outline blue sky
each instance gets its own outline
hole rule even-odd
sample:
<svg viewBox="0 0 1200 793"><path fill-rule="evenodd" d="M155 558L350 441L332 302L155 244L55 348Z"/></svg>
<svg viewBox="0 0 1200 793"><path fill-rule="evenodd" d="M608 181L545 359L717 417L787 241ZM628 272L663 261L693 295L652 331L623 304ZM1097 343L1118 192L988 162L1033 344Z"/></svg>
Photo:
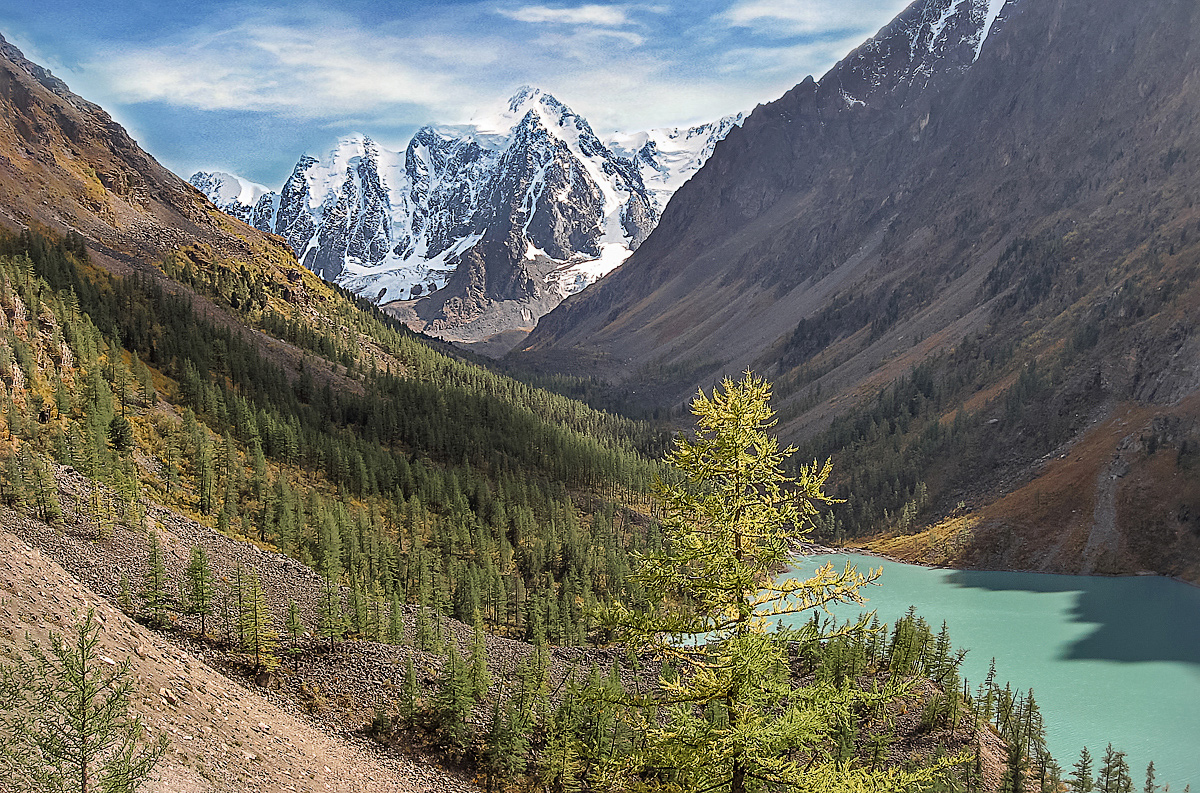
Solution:
<svg viewBox="0 0 1200 793"><path fill-rule="evenodd" d="M274 188L282 183L301 154L323 155L340 135L364 131L389 148L402 148L415 129L425 123L460 123L498 108L516 88L527 83L547 90L589 119L598 133L702 122L773 100L810 73L817 76L893 18L910 0L650 0L645 3L437 0L432 2L336 0L314 3L213 0L0 0L0 32L32 58L63 78L78 94L105 107L153 156L184 177L201 168L230 170Z"/></svg>

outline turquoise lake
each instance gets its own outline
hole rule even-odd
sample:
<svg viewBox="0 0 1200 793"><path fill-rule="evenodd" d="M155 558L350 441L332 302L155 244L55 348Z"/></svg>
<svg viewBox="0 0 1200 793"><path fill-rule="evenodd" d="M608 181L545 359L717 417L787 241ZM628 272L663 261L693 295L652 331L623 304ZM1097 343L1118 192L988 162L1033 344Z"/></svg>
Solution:
<svg viewBox="0 0 1200 793"><path fill-rule="evenodd" d="M932 569L856 555L807 557L792 574L806 574L827 561L840 568L848 559L861 569L883 567L880 585L863 589L870 609L890 625L912 605L937 630L945 620L955 646L969 651L961 669L973 688L984 679L990 660L995 657L998 682L1008 681L1021 690L1032 688L1045 718L1048 747L1067 773L1084 745L1098 762L1108 742L1127 753L1136 789L1141 790L1148 761L1155 761L1157 781L1180 793L1188 783L1200 792L1200 589L1162 577L1098 577L1009 572ZM839 620L858 615L864 608L844 605L832 609Z"/></svg>

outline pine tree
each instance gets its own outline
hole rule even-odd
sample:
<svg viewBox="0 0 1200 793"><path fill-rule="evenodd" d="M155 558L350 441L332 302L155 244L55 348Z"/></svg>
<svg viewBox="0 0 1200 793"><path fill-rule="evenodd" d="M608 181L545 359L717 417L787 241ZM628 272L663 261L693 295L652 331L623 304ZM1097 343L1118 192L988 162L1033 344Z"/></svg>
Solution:
<svg viewBox="0 0 1200 793"><path fill-rule="evenodd" d="M91 610L64 638L51 632L49 652L30 639L27 648L33 663L0 667L0 775L18 789L65 791L119 791L131 793L143 785L167 747L165 735L150 741L139 716L128 715L129 702L135 692L128 659L113 666L102 663L99 647L99 627Z"/></svg>
<svg viewBox="0 0 1200 793"><path fill-rule="evenodd" d="M137 381L139 389L141 392L143 402L148 405L153 405L157 403L157 393L155 388L151 371L139 358L135 352L133 355L133 374Z"/></svg>
<svg viewBox="0 0 1200 793"><path fill-rule="evenodd" d="M485 747L482 756L485 773L485 788L489 791L495 790L497 780L513 780L524 765L524 758L518 756L517 744L519 737L514 724L514 716L511 699L505 700L503 705L498 697L492 704L492 712L488 730L483 739Z"/></svg>
<svg viewBox="0 0 1200 793"><path fill-rule="evenodd" d="M207 436L203 430L198 430L196 435L198 446L196 462L196 482L198 497L198 506L201 513L209 514L213 511L215 504L215 481L216 477L211 445Z"/></svg>
<svg viewBox="0 0 1200 793"><path fill-rule="evenodd" d="M350 601L349 615L351 632L361 637L367 631L368 625L366 598L356 575L351 574L349 587Z"/></svg>
<svg viewBox="0 0 1200 793"><path fill-rule="evenodd" d="M0 466L0 502L16 509L21 509L25 508L26 482L16 455L10 454L5 456L3 462Z"/></svg>
<svg viewBox="0 0 1200 793"><path fill-rule="evenodd" d="M1101 767L1097 777L1095 789L1107 793L1132 793L1133 787L1125 752L1115 750L1110 742L1106 748Z"/></svg>
<svg viewBox="0 0 1200 793"><path fill-rule="evenodd" d="M187 613L199 617L201 622L201 638L207 635L207 618L213 614L215 590L214 576L208 562L206 551L199 545L194 545L191 550L189 564L186 572L187 580Z"/></svg>
<svg viewBox="0 0 1200 793"><path fill-rule="evenodd" d="M141 594L152 622L159 626L165 625L167 620L166 612L171 602L169 581L165 568L158 533L151 529L147 534L148 549L146 569L143 575L143 589Z"/></svg>
<svg viewBox="0 0 1200 793"><path fill-rule="evenodd" d="M278 635L272 626L273 621L257 573L252 573L246 580L239 619L239 632L242 637L242 650L254 656L255 669L273 670L278 664L275 652Z"/></svg>
<svg viewBox="0 0 1200 793"><path fill-rule="evenodd" d="M780 618L832 602L862 602L857 590L869 580L849 567L839 573L827 565L808 580L775 577L787 565L796 537L810 529L819 504L831 501L822 490L831 466L801 465L795 478L784 475L781 464L793 449L781 449L767 431L775 424L767 383L749 373L738 384L727 379L710 397L701 392L691 406L699 421L695 441L680 436L667 460L674 470L656 487L662 528L668 540L665 551L638 555L635 579L656 606L642 613L617 604L603 611L603 622L635 646L648 646L684 670L673 678L662 676L657 694L627 702L626 715L645 737L639 748L609 767L610 785L648 774L683 789L743 792L765 785L803 789L890 790L906 788L933 777L934 771L875 772L838 762L825 753L824 735L866 695L849 687L793 688L788 665L789 642L809 644L820 638L812 622L798 629L769 630ZM633 707L647 700L652 707Z"/></svg>
<svg viewBox="0 0 1200 793"><path fill-rule="evenodd" d="M405 631L402 607L398 593L393 593L390 602L387 635L387 641L392 644L402 644L405 640Z"/></svg>
<svg viewBox="0 0 1200 793"><path fill-rule="evenodd" d="M30 451L30 447L26 445L21 448L21 466L24 471L24 481L29 484L27 501L32 502L34 516L45 523L56 524L61 523L63 516L55 475L50 464L44 462Z"/></svg>
<svg viewBox="0 0 1200 793"><path fill-rule="evenodd" d="M1146 771L1143 793L1156 793L1160 790L1160 786L1156 783L1156 775L1153 761L1149 761Z"/></svg>
<svg viewBox="0 0 1200 793"><path fill-rule="evenodd" d="M129 579L126 573L122 572L119 583L118 606L124 613L132 615L134 611L134 607Z"/></svg>
<svg viewBox="0 0 1200 793"><path fill-rule="evenodd" d="M290 648L289 652L293 659L294 669L298 669L298 643L301 636L304 632L304 626L299 611L298 607L294 599L289 599L286 626L290 640Z"/></svg>
<svg viewBox="0 0 1200 793"><path fill-rule="evenodd" d="M582 778L584 763L581 754L581 745L577 735L578 727L576 702L570 685L553 717L545 751L541 776L548 789L557 793L578 793L583 790Z"/></svg>
<svg viewBox="0 0 1200 793"><path fill-rule="evenodd" d="M426 596L426 590L422 587L415 618L415 646L424 651L429 651L433 649L434 637L434 632L430 617L430 612Z"/></svg>
<svg viewBox="0 0 1200 793"><path fill-rule="evenodd" d="M400 702L400 716L407 723L412 723L421 706L420 697L420 691L417 680L412 654L410 653L406 660L404 683L402 687Z"/></svg>
<svg viewBox="0 0 1200 793"><path fill-rule="evenodd" d="M469 662L469 673L473 699L481 702L486 696L491 685L491 678L488 670L486 641L482 626L482 619L476 611L473 632L473 637Z"/></svg>
<svg viewBox="0 0 1200 793"><path fill-rule="evenodd" d="M336 640L342 637L345 631L345 622L341 607L341 600L339 588L336 583L328 578L323 578L318 609L319 621L317 631L317 635L324 638L328 638L330 651L334 649Z"/></svg>

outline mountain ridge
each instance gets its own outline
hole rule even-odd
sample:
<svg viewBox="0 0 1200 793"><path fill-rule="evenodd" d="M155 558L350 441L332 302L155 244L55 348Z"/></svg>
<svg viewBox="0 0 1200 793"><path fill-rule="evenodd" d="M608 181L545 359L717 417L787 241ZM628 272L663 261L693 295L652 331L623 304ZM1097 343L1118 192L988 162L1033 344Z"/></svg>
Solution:
<svg viewBox="0 0 1200 793"><path fill-rule="evenodd" d="M653 130L602 141L586 120L550 94L526 85L517 91L498 114L463 125L422 126L402 152L389 152L362 133L344 137L324 160L304 155L278 194L233 175L200 171L190 181L226 212L258 228L284 236L307 268L378 303L388 304L413 327L460 340L474 340L518 327L528 328L566 295L578 291L619 265L647 237L669 197L710 155L717 142L742 120L739 114L694 127Z"/></svg>
<svg viewBox="0 0 1200 793"><path fill-rule="evenodd" d="M751 114L672 200L655 231L621 268L548 314L510 360L517 368L598 376L652 408L679 408L695 390L749 367L776 380L781 432L815 457L833 455L840 496L851 497L840 536L897 528L905 508L936 524L964 510L982 518L958 557L940 562L1081 572L1083 540L1093 528L1093 500L1110 498L1098 485L1099 460L1069 458L1074 445L1123 459L1133 473L1119 481L1113 545L1091 571L1154 570L1193 577L1199 552L1189 506L1196 484L1182 461L1164 482L1154 454L1188 454L1198 427L1180 402L1200 386L1195 323L1198 179L1186 163L1199 157L1197 9L1171 0L1140 7L1069 0L1011 0L998 8L920 0L818 81L810 79ZM1055 493L1078 511L1064 523L1038 519L1046 508L1031 498L1005 499L1028 485L1033 493L1045 476L1044 494ZM1139 428L1093 445L1087 440L1128 404ZM1128 489L1133 480L1154 482L1164 501L1149 514ZM937 25L953 46L939 49L934 69L914 40L933 41ZM1065 454L1078 471L1068 478L1043 462ZM907 417L891 407L900 394L917 401ZM989 24L982 48L968 31ZM1157 543L1139 539L1153 525Z"/></svg>

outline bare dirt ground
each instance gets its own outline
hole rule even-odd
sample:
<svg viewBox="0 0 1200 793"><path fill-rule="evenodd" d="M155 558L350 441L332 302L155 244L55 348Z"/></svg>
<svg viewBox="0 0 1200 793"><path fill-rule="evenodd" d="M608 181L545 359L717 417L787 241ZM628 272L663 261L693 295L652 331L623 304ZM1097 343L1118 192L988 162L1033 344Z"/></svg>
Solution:
<svg viewBox="0 0 1200 793"><path fill-rule="evenodd" d="M137 683L132 709L142 716L152 734L166 734L172 743L147 790L153 793L204 791L347 791L395 791L399 793L468 791L474 788L440 770L375 748L369 742L332 734L299 711L271 701L256 690L226 676L124 615L42 553L7 531L0 531L0 652L8 659L20 658L26 638L45 644L51 631L62 634L93 608L100 626L101 653L115 659L131 658Z"/></svg>

